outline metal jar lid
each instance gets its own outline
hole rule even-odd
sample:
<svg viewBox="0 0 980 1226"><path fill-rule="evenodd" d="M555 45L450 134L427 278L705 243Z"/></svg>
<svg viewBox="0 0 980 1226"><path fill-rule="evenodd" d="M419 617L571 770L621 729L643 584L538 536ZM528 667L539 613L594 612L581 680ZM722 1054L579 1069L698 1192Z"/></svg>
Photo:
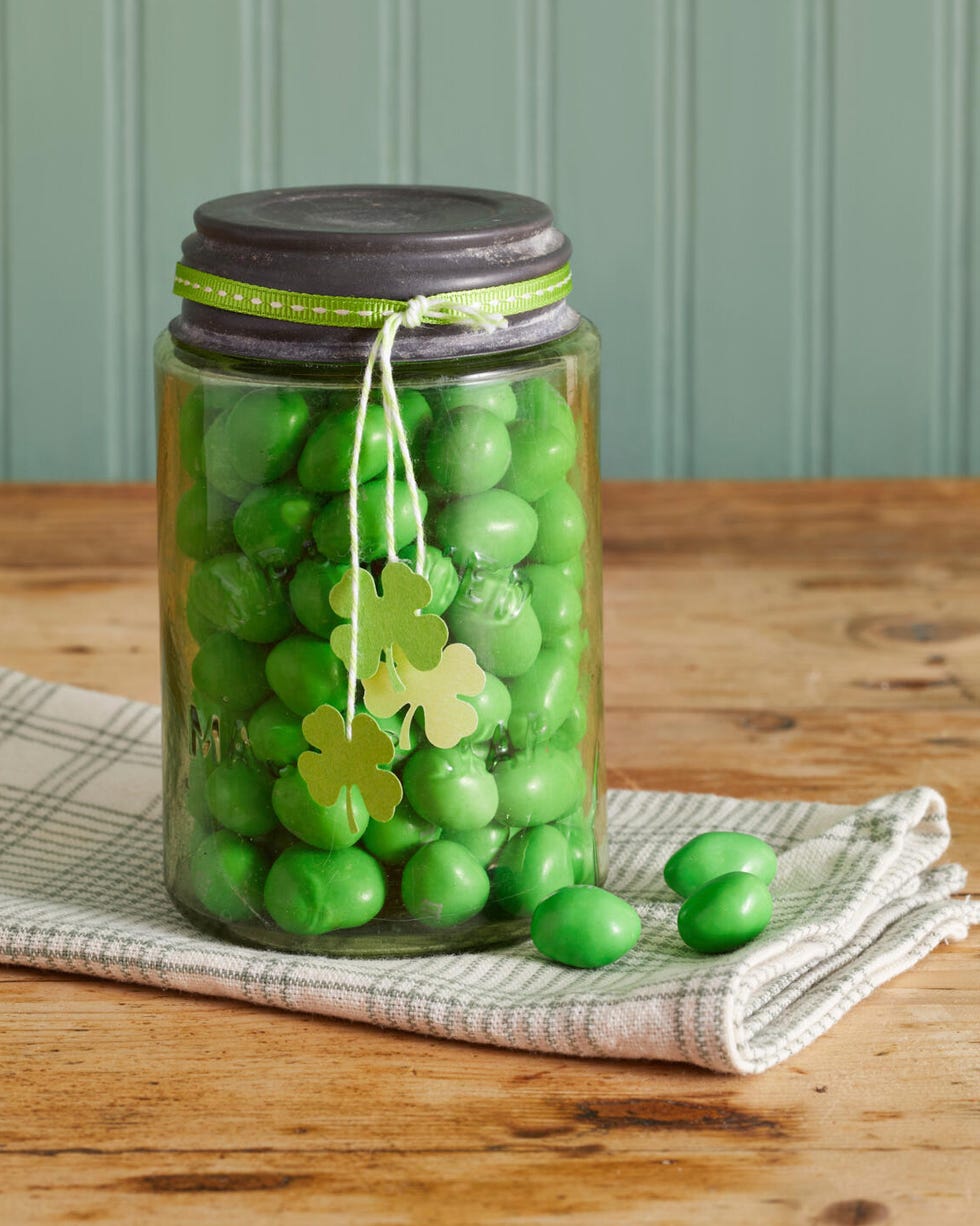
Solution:
<svg viewBox="0 0 980 1226"><path fill-rule="evenodd" d="M570 259L571 243L555 226L549 206L530 197L481 189L423 186L346 185L274 189L222 197L202 204L194 213L195 231L182 244L184 263L205 273L289 292L398 299L509 283L538 277L562 267ZM307 362L339 362L363 360L375 335L370 329L327 327L245 315L186 300L169 328L175 339L198 349L240 357ZM577 326L579 315L564 301L510 317L508 327L490 334L461 326L429 325L399 331L394 350L395 359L436 359L527 347L563 335Z"/></svg>

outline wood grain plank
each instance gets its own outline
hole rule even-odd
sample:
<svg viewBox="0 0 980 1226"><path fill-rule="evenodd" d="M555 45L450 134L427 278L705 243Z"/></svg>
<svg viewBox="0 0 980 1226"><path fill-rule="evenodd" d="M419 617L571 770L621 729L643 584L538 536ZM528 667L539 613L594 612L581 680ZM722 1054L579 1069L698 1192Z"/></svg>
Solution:
<svg viewBox="0 0 980 1226"><path fill-rule="evenodd" d="M12 967L0 967L1 1179L8 1213L16 1223L294 1222L527 1223L687 1222L722 1215L736 1226L904 1221L964 1224L976 1194L975 1057L980 1009L974 940L944 947L863 1002L809 1049L761 1078L718 1077L687 1066L583 1060L482 1048L216 999ZM894 788L929 782L947 794L956 830L951 854L975 870L980 864L980 735L972 699L949 686L853 687L848 678L976 676L980 482L818 482L797 485L710 483L606 486L607 744L612 784L857 801ZM157 693L153 495L147 487L26 487L0 488L0 663L149 699ZM820 686L803 693L808 652L825 674ZM946 626L932 638L911 626ZM946 655L945 665L925 663L925 653Z"/></svg>
<svg viewBox="0 0 980 1226"><path fill-rule="evenodd" d="M466 1221L514 1226L557 1221L634 1226L710 1220L714 1217L771 1226L795 1222L838 1224L860 1222L915 1221L925 1208L936 1226L960 1226L969 1220L970 1156L959 1154L929 1154L917 1162L915 1190L903 1185L908 1159L900 1152L869 1153L859 1171L841 1169L849 1154L840 1150L825 1155L833 1180L788 1151L760 1165L752 1148L704 1159L655 1156L649 1161L603 1152L599 1141L572 1151L480 1154L477 1161L398 1150L305 1164L288 1155L160 1154L149 1167L139 1156L118 1158L110 1172L99 1156L73 1155L50 1160L48 1167L66 1193L51 1203L52 1183L34 1182L33 1198L45 1207L29 1221L39 1224L85 1221L127 1224L135 1220L157 1222L245 1223L274 1221L288 1224L335 1220L385 1226L392 1224L457 1226L465 1210ZM8 1178L19 1184L31 1167L30 1160L3 1163ZM19 1199L13 1207L29 1207L30 1202Z"/></svg>

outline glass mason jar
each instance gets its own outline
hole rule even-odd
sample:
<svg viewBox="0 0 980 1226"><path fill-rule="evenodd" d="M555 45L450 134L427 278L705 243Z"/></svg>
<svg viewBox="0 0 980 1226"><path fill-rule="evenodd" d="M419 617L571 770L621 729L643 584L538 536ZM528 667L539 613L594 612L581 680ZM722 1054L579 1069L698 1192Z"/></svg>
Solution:
<svg viewBox="0 0 980 1226"><path fill-rule="evenodd" d="M289 951L384 956L482 947L527 936L533 907L563 885L602 882L606 869L601 672L601 589L596 424L599 336L566 302L569 244L542 203L505 193L415 186L259 191L199 207L175 285L183 310L156 343L164 744L165 876L173 901L197 927L241 943ZM438 317L447 293L479 300L448 320ZM350 311L372 311L372 326L344 327ZM387 348L378 328L395 313ZM366 365L373 362L372 388L362 397Z"/></svg>

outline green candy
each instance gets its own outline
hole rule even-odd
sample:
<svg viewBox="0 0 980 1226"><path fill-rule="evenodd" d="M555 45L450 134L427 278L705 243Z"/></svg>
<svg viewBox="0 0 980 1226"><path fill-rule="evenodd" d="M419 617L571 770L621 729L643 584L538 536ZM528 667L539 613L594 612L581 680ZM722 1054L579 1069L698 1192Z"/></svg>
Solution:
<svg viewBox="0 0 980 1226"><path fill-rule="evenodd" d="M516 677L527 671L537 658L542 639L540 625L528 599L526 589L511 580L509 575L490 573L474 577L463 586L453 604L446 610L445 618L453 639L471 647L482 669L502 678Z"/></svg>
<svg viewBox="0 0 980 1226"><path fill-rule="evenodd" d="M178 428L179 448L182 466L191 477L198 477L203 470L203 446L205 415L204 393L202 388L196 386L187 396L179 409Z"/></svg>
<svg viewBox="0 0 980 1226"><path fill-rule="evenodd" d="M497 786L483 759L464 745L445 750L428 746L419 749L407 760L402 776L405 797L417 813L426 820L447 830L471 830L487 825L494 817L498 805Z"/></svg>
<svg viewBox="0 0 980 1226"><path fill-rule="evenodd" d="M403 865L420 847L438 839L441 833L439 828L420 818L404 800L396 809L391 819L385 822L370 819L361 839L361 845L380 862L386 865Z"/></svg>
<svg viewBox="0 0 980 1226"><path fill-rule="evenodd" d="M577 662L588 647L589 641L588 633L580 627L576 627L550 640L549 647L562 652Z"/></svg>
<svg viewBox="0 0 980 1226"><path fill-rule="evenodd" d="M420 462L416 467L416 476L419 486L424 489L434 508L433 514L451 499L451 495L437 482L425 464Z"/></svg>
<svg viewBox="0 0 980 1226"><path fill-rule="evenodd" d="M229 383L221 380L207 382L204 386L204 423L206 429L221 415L228 415L238 402L247 394L254 389L252 384L247 382L241 384Z"/></svg>
<svg viewBox="0 0 980 1226"><path fill-rule="evenodd" d="M241 397L229 413L225 429L232 463L241 477L254 484L269 482L284 476L295 464L302 448L310 420L310 410L304 398L298 392L258 388Z"/></svg>
<svg viewBox="0 0 980 1226"><path fill-rule="evenodd" d="M500 728L506 725L511 713L512 706L510 690L495 676L487 671L484 688L478 696L461 696L463 701L474 707L478 716L478 725L469 739L476 743L490 740Z"/></svg>
<svg viewBox="0 0 980 1226"><path fill-rule="evenodd" d="M294 611L301 624L312 633L327 640L332 632L342 621L330 606L329 599L330 592L349 568L349 563L345 565L327 562L320 558L311 558L300 562L289 585L289 596Z"/></svg>
<svg viewBox="0 0 980 1226"><path fill-rule="evenodd" d="M215 489L211 489L200 479L185 491L178 503L175 515L175 535L178 548L187 556L198 561L235 548L233 521L236 511L236 504Z"/></svg>
<svg viewBox="0 0 980 1226"><path fill-rule="evenodd" d="M376 916L385 902L385 884L383 871L374 859L360 848L350 847L332 853L294 845L282 852L270 869L265 885L264 898L267 911L277 925L285 931L299 935L317 935L337 929L355 928L367 923Z"/></svg>
<svg viewBox="0 0 980 1226"><path fill-rule="evenodd" d="M265 670L267 650L256 644L244 641L227 632L217 632L209 637L200 647L192 663L191 672L194 685L212 700L220 709L241 712L250 710L265 698L269 691Z"/></svg>
<svg viewBox="0 0 980 1226"><path fill-rule="evenodd" d="M750 872L733 871L708 881L687 898L680 908L677 918L678 931L685 944L698 952L714 954L727 952L740 947L757 937L769 923L772 913L772 900L765 882Z"/></svg>
<svg viewBox="0 0 980 1226"><path fill-rule="evenodd" d="M234 535L243 553L264 567L279 569L291 566L298 562L310 537L317 504L302 487L290 480L254 489L242 502L234 516Z"/></svg>
<svg viewBox="0 0 980 1226"><path fill-rule="evenodd" d="M188 605L193 604L197 611L220 629L231 632L250 642L267 643L283 638L292 627L293 618L282 583L266 574L256 563L238 552L219 555L198 564L190 578L188 588Z"/></svg>
<svg viewBox="0 0 980 1226"><path fill-rule="evenodd" d="M635 909L622 899L594 885L571 885L557 891L537 907L531 919L531 939L538 951L551 960L575 968L596 968L610 964L620 958L635 946L641 934L641 920Z"/></svg>
<svg viewBox="0 0 980 1226"><path fill-rule="evenodd" d="M501 853L492 880L492 892L494 900L501 909L515 916L530 916L538 905L557 891L574 883L574 870L568 844L561 832L551 826L540 826L524 831L507 843Z"/></svg>
<svg viewBox="0 0 980 1226"><path fill-rule="evenodd" d="M208 765L203 757L194 756L189 763L187 786L185 797L185 805L187 810L197 821L204 823L209 821L213 818L207 798L207 781L209 777Z"/></svg>
<svg viewBox="0 0 980 1226"><path fill-rule="evenodd" d="M190 719L193 747L193 752L201 752L204 756L205 769L208 774L216 767L222 754L228 752L240 740L248 712L242 708L218 701L198 689L194 689L191 696Z"/></svg>
<svg viewBox="0 0 980 1226"><path fill-rule="evenodd" d="M385 556L388 548L385 527L385 478L363 484L358 491L359 554L362 564ZM349 561L351 549L349 504L345 496L331 499L316 518L313 531L317 547L326 559L336 562ZM409 488L405 482L394 481L394 533L396 551L405 548L416 537L417 529ZM418 492L422 519L426 515L428 504L424 490Z"/></svg>
<svg viewBox="0 0 980 1226"><path fill-rule="evenodd" d="M552 738L552 745L560 749L574 749L578 747L586 735L588 728L588 710L586 702L583 696L579 695L574 703L568 716Z"/></svg>
<svg viewBox="0 0 980 1226"><path fill-rule="evenodd" d="M233 501L239 502L248 494L253 484L243 478L236 468L232 456L232 445L227 433L229 414L227 410L214 420L205 433L203 443L203 473L208 483Z"/></svg>
<svg viewBox="0 0 980 1226"><path fill-rule="evenodd" d="M435 523L436 537L457 566L462 568L480 566L489 569L509 569L528 555L534 544L538 528L537 515L531 505L516 495L502 489L491 489L451 503L438 514Z"/></svg>
<svg viewBox="0 0 980 1226"><path fill-rule="evenodd" d="M421 612L437 615L442 615L456 597L460 583L459 577L451 561L435 547L426 545L422 574L429 583L432 590L432 598ZM417 555L417 546L412 544L400 552L400 557L408 563L414 571Z"/></svg>
<svg viewBox="0 0 980 1226"><path fill-rule="evenodd" d="M585 584L585 563L581 551L566 561L553 567L556 571L571 582L579 592Z"/></svg>
<svg viewBox="0 0 980 1226"><path fill-rule="evenodd" d="M324 704L342 708L346 702L348 680L346 669L327 642L310 635L295 634L277 644L266 659L266 675L271 688L287 707L302 718Z"/></svg>
<svg viewBox="0 0 980 1226"><path fill-rule="evenodd" d="M486 871L468 850L459 844L441 839L421 848L410 858L403 871L401 888L404 905L411 915L425 925L432 927L450 927L471 919L483 909L489 897L490 883Z"/></svg>
<svg viewBox="0 0 980 1226"><path fill-rule="evenodd" d="M201 841L190 857L190 884L194 894L205 909L215 917L229 923L258 918L262 909L263 887L267 871L267 859L260 849L229 830L220 830Z"/></svg>
<svg viewBox="0 0 980 1226"><path fill-rule="evenodd" d="M450 410L461 407L479 408L492 413L506 424L512 422L517 415L518 406L514 391L507 383L463 383L445 388L441 393L440 402L443 410Z"/></svg>
<svg viewBox="0 0 980 1226"><path fill-rule="evenodd" d="M522 751L497 763L492 773L498 789L497 820L510 827L527 827L550 823L568 815L577 805L581 805L585 785L583 767L577 755L571 751L557 750L546 744L535 749Z"/></svg>
<svg viewBox="0 0 980 1226"><path fill-rule="evenodd" d="M194 818L191 823L190 828L186 836L186 846L188 854L192 856L204 840L211 836L215 831L215 825L212 819L208 818L203 820Z"/></svg>
<svg viewBox="0 0 980 1226"><path fill-rule="evenodd" d="M426 398L417 390L401 389L397 392L400 413L405 430L410 452L413 457L421 453L428 431L432 424L433 416L432 410ZM397 475L404 476L404 461L397 438L394 441Z"/></svg>
<svg viewBox="0 0 980 1226"><path fill-rule="evenodd" d="M595 838L593 828L583 825L580 816L558 822L553 828L561 832L567 843L572 863L575 884L595 884L597 879Z"/></svg>
<svg viewBox="0 0 980 1226"><path fill-rule="evenodd" d="M450 831L443 832L443 839L462 845L485 868L491 864L507 841L511 833L507 828L494 821L476 830Z"/></svg>
<svg viewBox="0 0 980 1226"><path fill-rule="evenodd" d="M574 451L577 443L577 433L573 414L563 396L553 385L543 378L534 378L518 384L515 390L518 407L518 419L532 424L540 429L556 429L568 439Z"/></svg>
<svg viewBox="0 0 980 1226"><path fill-rule="evenodd" d="M186 608L186 620L189 631L196 642L201 645L214 634L219 632L218 627L201 613L189 599Z"/></svg>
<svg viewBox="0 0 980 1226"><path fill-rule="evenodd" d="M352 846L368 828L369 814L358 789L343 789L335 802L328 806L321 805L312 798L306 783L295 767L288 766L276 780L271 790L271 804L276 816L285 828L308 844L326 851L333 851ZM350 825L351 815L354 822L354 830ZM348 797L350 802L350 813L348 813Z"/></svg>
<svg viewBox="0 0 980 1226"><path fill-rule="evenodd" d="M360 388L352 386L329 389L320 388L306 393L315 417L318 423L328 413L332 412L349 410L357 405L359 401Z"/></svg>
<svg viewBox="0 0 980 1226"><path fill-rule="evenodd" d="M490 411L467 407L443 413L430 434L425 454L429 472L447 492L458 496L478 494L491 489L505 475L511 460L511 444L507 428L501 420Z"/></svg>
<svg viewBox="0 0 980 1226"><path fill-rule="evenodd" d="M561 649L543 647L531 667L511 683L512 712L508 721L508 731L512 744L520 750L547 740L556 733L570 714L578 694L579 675L577 661Z"/></svg>
<svg viewBox="0 0 980 1226"><path fill-rule="evenodd" d="M583 609L581 596L575 584L555 567L537 564L523 568L522 577L531 587L530 601L541 627L543 643L547 645L563 635L578 628L581 622Z"/></svg>
<svg viewBox="0 0 980 1226"><path fill-rule="evenodd" d="M238 834L255 837L269 833L276 826L276 817L271 804L272 780L267 773L244 761L223 761L211 774L207 783L207 795L209 806L214 816L222 825Z"/></svg>
<svg viewBox="0 0 980 1226"><path fill-rule="evenodd" d="M300 456L297 471L300 482L310 491L328 493L346 490L349 484L357 415L357 408L351 408L331 413L320 422L310 436ZM378 404L368 404L366 412L362 442L358 465L358 482L368 482L384 470L387 462L386 426L384 409Z"/></svg>
<svg viewBox="0 0 980 1226"><path fill-rule="evenodd" d="M529 555L533 562L549 564L560 564L568 561L581 550L586 538L587 528L585 513L577 494L567 482L562 481L535 503L534 508L538 518L538 533Z"/></svg>
<svg viewBox="0 0 980 1226"><path fill-rule="evenodd" d="M271 697L255 710L248 721L247 730L249 744L256 758L278 766L285 766L295 763L299 755L307 749L308 745L302 732L302 719L288 708L279 697Z"/></svg>
<svg viewBox="0 0 980 1226"><path fill-rule="evenodd" d="M777 869L777 857L772 848L762 840L754 836L739 832L717 831L703 833L689 840L668 859L663 870L666 884L683 898L687 898L714 878L734 872L750 873L759 878L767 885L774 879Z"/></svg>
<svg viewBox="0 0 980 1226"><path fill-rule="evenodd" d="M531 421L518 421L510 428L511 462L500 486L533 504L562 480L574 461L575 449L574 440L557 428L539 425Z"/></svg>
<svg viewBox="0 0 980 1226"><path fill-rule="evenodd" d="M391 770L410 755L417 745L420 735L416 729L414 723L410 726L408 734L410 749L401 749L400 740L404 716L404 712L399 712L392 716L385 717L371 716L378 726L389 735L393 745L394 755L389 764ZM362 703L358 701L355 712L371 714Z"/></svg>

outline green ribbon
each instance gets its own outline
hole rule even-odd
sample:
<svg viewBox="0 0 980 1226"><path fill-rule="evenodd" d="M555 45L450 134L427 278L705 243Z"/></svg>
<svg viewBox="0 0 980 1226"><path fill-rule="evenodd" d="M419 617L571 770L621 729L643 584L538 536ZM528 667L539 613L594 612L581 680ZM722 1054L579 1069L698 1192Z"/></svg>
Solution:
<svg viewBox="0 0 980 1226"><path fill-rule="evenodd" d="M380 328L388 317L404 313L410 303L392 299L319 295L280 290L227 279L177 264L173 292L180 297L223 310L272 319L286 319L305 324L340 327ZM435 324L467 324L474 318L474 311L495 315L508 316L551 305L565 298L572 289L570 264L536 278L477 289L431 294L419 299L424 304L420 322ZM453 310L454 305L462 308L457 315Z"/></svg>

